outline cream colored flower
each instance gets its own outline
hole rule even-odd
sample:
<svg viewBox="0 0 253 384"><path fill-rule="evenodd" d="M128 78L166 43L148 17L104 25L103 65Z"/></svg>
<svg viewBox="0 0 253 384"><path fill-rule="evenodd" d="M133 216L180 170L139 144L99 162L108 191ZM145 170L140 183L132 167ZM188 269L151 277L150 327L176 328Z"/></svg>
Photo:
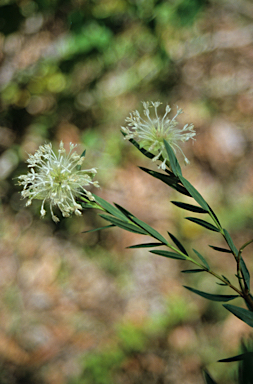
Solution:
<svg viewBox="0 0 253 384"><path fill-rule="evenodd" d="M125 120L128 123L126 127L121 127L123 132L126 134L125 139L133 139L139 143L140 147L147 150L155 155L152 161L156 161L161 157L163 161L158 168L166 169L166 162L169 162L168 154L165 149L164 140L168 142L175 152L178 150L182 153L185 163L190 163L177 142L184 142L194 137L196 133L195 133L193 124L186 124L182 129L178 128L178 123L176 120L177 116L182 113L182 109L178 109L176 114L171 120L167 116L171 110L169 105L166 106L164 117L159 117L157 112L160 102L143 102L144 112L146 119L142 118L137 110L131 113ZM150 108L154 106L154 117L150 118Z"/></svg>
<svg viewBox="0 0 253 384"><path fill-rule="evenodd" d="M45 203L48 200L53 221L58 222L59 218L53 213L53 207L58 206L64 217L69 217L73 212L77 215L81 215L82 206L76 202L76 197L88 196L89 200L94 200L92 194L84 188L91 184L98 187L98 182L93 182L92 179L97 170L94 168L86 170L81 170L81 166L83 162L84 158L72 150L77 146L71 143L68 155L61 141L58 151L58 155L53 152L51 143L40 146L33 156L29 154L27 162L30 170L26 175L22 175L18 177L20 185L24 185L21 194L23 198L28 198L26 206L30 205L34 199L42 200L40 213L43 218L46 214Z"/></svg>

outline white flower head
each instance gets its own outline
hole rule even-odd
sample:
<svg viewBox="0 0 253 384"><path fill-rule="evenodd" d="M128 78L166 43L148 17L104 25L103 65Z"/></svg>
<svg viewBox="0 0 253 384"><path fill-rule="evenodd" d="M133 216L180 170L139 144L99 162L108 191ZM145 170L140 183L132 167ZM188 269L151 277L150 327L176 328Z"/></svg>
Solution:
<svg viewBox="0 0 253 384"><path fill-rule="evenodd" d="M145 119L141 117L139 112L137 110L131 113L125 120L128 123L126 127L121 127L123 132L126 134L124 139L133 139L139 143L140 147L147 150L155 155L152 161L155 161L161 158L163 160L159 168L166 169L166 162L170 162L164 144L164 139L168 142L175 152L178 150L182 153L185 163L189 163L178 143L187 141L195 136L194 125L192 124L186 124L182 129L178 128L178 121L175 119L183 112L182 109L178 109L176 114L171 120L167 116L171 110L169 105L166 106L165 113L163 117L158 116L157 110L161 102L142 102L144 110ZM154 116L150 118L150 108L154 106Z"/></svg>
<svg viewBox="0 0 253 384"><path fill-rule="evenodd" d="M73 150L76 146L70 142L70 150L67 154L62 142L61 141L57 154L53 151L51 143L40 146L34 155L29 154L29 158L27 160L29 171L26 175L22 175L18 177L20 185L24 185L21 194L23 198L28 198L26 206L30 205L34 199L42 200L40 213L43 218L47 212L44 207L47 200L50 206L50 210L53 221L58 222L59 218L53 213L53 207L57 205L64 217L69 217L73 212L77 215L81 215L82 206L76 202L76 198L84 196L91 200L95 200L91 193L84 188L91 184L99 188L98 182L92 180L97 170L94 168L86 170L81 170L81 165L85 157L79 155Z"/></svg>

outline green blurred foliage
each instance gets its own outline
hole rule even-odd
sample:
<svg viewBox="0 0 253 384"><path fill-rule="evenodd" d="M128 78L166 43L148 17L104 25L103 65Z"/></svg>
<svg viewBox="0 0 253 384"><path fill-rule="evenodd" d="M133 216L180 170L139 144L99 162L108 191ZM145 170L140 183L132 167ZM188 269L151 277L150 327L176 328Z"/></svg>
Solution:
<svg viewBox="0 0 253 384"><path fill-rule="evenodd" d="M190 4L187 0L173 1L127 1L123 0L113 1L28 1L19 3L11 2L1 7L2 27L1 32L5 35L22 33L24 28L24 19L38 35L36 28L36 18L42 17L41 29L53 34L53 24L60 23L58 35L50 50L35 62L31 59L31 64L23 68L13 71L11 79L2 87L2 110L5 123L19 133L19 138L33 124L43 124L48 131L47 138L53 139L51 132L63 118L74 123L82 130L91 126L95 127L102 118L108 121L108 117L96 116L97 105L128 92L135 92L144 87L152 86L153 81L162 83L162 79L169 77L171 83L173 75L173 64L164 49L160 28L165 25L178 30L178 23L185 27L192 24L205 3L196 1ZM171 86L167 83L166 95Z"/></svg>

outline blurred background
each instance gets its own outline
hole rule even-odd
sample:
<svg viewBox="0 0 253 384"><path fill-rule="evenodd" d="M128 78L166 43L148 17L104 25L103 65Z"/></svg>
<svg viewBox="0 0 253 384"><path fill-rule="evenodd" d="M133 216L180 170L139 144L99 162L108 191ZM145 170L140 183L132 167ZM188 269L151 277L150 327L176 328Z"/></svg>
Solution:
<svg viewBox="0 0 253 384"><path fill-rule="evenodd" d="M236 270L233 261L228 255L215 252L208 245L225 246L219 236L185 220L188 214L171 205L170 200L183 200L177 193L141 171L137 165L157 170L156 166L143 156L128 142L124 141L119 129L131 110L142 110L141 101L161 101L160 114L164 113L165 104L170 104L174 112L178 106L185 111L179 118L180 124L195 123L197 141L185 144L183 148L192 165L183 168L184 174L204 196L229 231L238 247L252 238L253 140L252 118L253 108L253 2L246 0L0 0L0 196L1 200L0 245L0 384L34 383L51 384L203 384L201 369L205 365L219 383L230 384L235 382L236 364L215 363L219 359L237 354L241 338L249 336L249 327L225 311L221 304L207 301L185 290L183 284L214 293L231 293L227 289L217 285L214 279L204 275L185 276L180 271L191 265L152 255L145 249L128 250L127 246L151 240L116 228L87 234L81 232L106 224L92 211L86 210L81 217L63 219L56 226L49 214L42 220L39 216L39 201L26 209L15 178L26 171L27 153L34 153L38 146L51 141L56 148L60 141L77 143L79 153L86 149L84 168L97 167L101 189L93 191L110 202L117 202L166 236L167 230L177 236L190 252L193 246L210 260L210 265L221 273L232 277ZM244 252L249 269L253 267L250 245ZM234 305L243 305L236 300Z"/></svg>

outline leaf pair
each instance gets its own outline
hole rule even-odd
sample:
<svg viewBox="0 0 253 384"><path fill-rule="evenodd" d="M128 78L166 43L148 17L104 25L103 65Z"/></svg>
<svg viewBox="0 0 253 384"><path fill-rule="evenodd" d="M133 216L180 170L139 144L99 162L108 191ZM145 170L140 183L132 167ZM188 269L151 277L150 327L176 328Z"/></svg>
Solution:
<svg viewBox="0 0 253 384"><path fill-rule="evenodd" d="M159 241L159 243L148 243L152 246L163 245L167 245L167 240L157 231L144 222L137 218L132 214L128 211L119 205L115 203L115 207L100 197L95 195L94 196L97 203L102 207L105 212L109 214L109 215L104 214L100 214L100 217L112 223L108 226L101 227L90 231L86 231L86 233L107 228L114 226L127 230L127 231L144 235L149 235ZM149 245L143 244L145 245L141 244L133 247L146 247Z"/></svg>
<svg viewBox="0 0 253 384"><path fill-rule="evenodd" d="M130 213L123 209L124 208L119 209L120 207L118 206L116 207L110 204L106 201L100 197L94 195L96 202L98 202L106 212L110 214L111 215L100 214L100 218L101 217L108 221L113 225L126 230L133 233L139 233L137 234L147 235L147 232L141 228L134 224L129 220L129 217L132 216Z"/></svg>

